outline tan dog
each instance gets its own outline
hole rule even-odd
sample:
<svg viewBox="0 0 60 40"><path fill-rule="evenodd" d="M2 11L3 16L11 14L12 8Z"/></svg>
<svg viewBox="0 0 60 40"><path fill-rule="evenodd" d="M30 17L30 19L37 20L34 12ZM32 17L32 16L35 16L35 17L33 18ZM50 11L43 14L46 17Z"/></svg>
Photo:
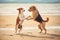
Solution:
<svg viewBox="0 0 60 40"><path fill-rule="evenodd" d="M43 20L35 6L31 6L28 10L30 12L32 12L32 16L34 17L30 17L29 15L30 19L33 19L41 24L38 25L38 27L41 31L40 32L41 34L42 30L45 30L45 34L47 31L45 27L46 24L45 23L49 21L49 18L46 19L48 20Z"/></svg>
<svg viewBox="0 0 60 40"><path fill-rule="evenodd" d="M15 31L17 34L17 30L20 29L19 31L19 33L22 28L22 24L25 18L24 14L23 13L25 10L23 8L19 8L17 9L18 11L18 15L16 20L16 24Z"/></svg>

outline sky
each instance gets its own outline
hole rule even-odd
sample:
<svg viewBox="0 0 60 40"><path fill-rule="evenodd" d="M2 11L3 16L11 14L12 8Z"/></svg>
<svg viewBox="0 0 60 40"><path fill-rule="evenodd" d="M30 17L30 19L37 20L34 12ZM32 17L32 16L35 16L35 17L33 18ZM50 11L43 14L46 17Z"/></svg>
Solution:
<svg viewBox="0 0 60 40"><path fill-rule="evenodd" d="M0 3L12 3L10 2L15 3L19 3L24 2L22 3L27 2L39 2L40 4L40 2L44 3L45 1L45 3L50 2L60 2L60 0L0 0Z"/></svg>

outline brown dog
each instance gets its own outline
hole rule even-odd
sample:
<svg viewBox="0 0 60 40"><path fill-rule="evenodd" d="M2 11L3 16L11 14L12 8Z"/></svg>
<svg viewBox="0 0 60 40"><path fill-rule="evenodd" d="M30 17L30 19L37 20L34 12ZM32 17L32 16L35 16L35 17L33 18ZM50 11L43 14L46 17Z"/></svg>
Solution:
<svg viewBox="0 0 60 40"><path fill-rule="evenodd" d="M49 21L49 18L46 19L48 20L43 20L41 16L35 6L31 6L28 10L30 12L32 12L32 16L34 16L29 18L32 19L33 19L41 24L38 25L38 27L41 31L40 32L41 34L42 30L45 30L45 34L47 31L45 27L46 24L45 23Z"/></svg>
<svg viewBox="0 0 60 40"><path fill-rule="evenodd" d="M19 33L22 28L22 24L24 20L25 17L23 13L25 10L23 8L19 8L17 9L18 11L18 15L16 20L16 24L15 31L17 34L17 30L20 29L19 31Z"/></svg>

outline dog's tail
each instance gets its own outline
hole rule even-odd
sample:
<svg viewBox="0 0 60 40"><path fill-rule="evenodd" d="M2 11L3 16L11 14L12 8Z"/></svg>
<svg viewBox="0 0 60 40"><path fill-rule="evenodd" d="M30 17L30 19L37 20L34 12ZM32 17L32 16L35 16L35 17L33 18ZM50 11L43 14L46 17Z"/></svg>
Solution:
<svg viewBox="0 0 60 40"><path fill-rule="evenodd" d="M48 22L49 20L48 16L46 20L43 20L43 22Z"/></svg>

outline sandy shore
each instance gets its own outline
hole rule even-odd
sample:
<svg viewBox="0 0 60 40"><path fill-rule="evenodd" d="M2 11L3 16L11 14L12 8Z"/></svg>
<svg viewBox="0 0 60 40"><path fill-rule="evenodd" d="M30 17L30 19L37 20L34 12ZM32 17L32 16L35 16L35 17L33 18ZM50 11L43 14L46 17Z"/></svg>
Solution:
<svg viewBox="0 0 60 40"><path fill-rule="evenodd" d="M49 4L45 4L43 3L43 4L33 4L31 3L31 4L26 4L24 3L24 4L20 4L18 3L18 4L14 4L13 3L11 4L9 3L8 5L7 3L5 4L5 3L2 3L0 4L0 40L60 40L60 3L51 3L51 4L49 3ZM44 34L44 30L43 33L39 33L40 30L36 27L39 23L35 21L32 20L26 20L23 22L23 28L22 31L19 33L18 34L15 34L15 31L14 28L15 28L15 24L16 24L17 13L19 12L16 9L20 7L23 7L25 10L28 10L29 6L34 5L37 7L38 10L39 10L39 12L44 20L46 20L47 17L49 18L49 22L46 23L47 34ZM29 12L25 11L26 14L28 14ZM26 16L27 16L27 15Z"/></svg>
<svg viewBox="0 0 60 40"><path fill-rule="evenodd" d="M39 33L39 30L34 28L30 29L32 28L28 29L26 28L22 30L21 33L16 34L15 35L14 30L6 29L8 30L4 29L6 30L0 30L0 40L60 40L60 29L48 29L47 35L46 33L45 35L43 30L43 33ZM1 28L0 27L0 29L1 29Z"/></svg>
<svg viewBox="0 0 60 40"><path fill-rule="evenodd" d="M16 21L16 17L18 16L12 15L9 15L5 16L0 16L0 27L15 27ZM47 22L46 26L60 26L60 15L42 15L43 19L46 19L46 17L49 17L49 22ZM38 23L32 20L24 20L23 25L24 26L36 26L40 23Z"/></svg>

